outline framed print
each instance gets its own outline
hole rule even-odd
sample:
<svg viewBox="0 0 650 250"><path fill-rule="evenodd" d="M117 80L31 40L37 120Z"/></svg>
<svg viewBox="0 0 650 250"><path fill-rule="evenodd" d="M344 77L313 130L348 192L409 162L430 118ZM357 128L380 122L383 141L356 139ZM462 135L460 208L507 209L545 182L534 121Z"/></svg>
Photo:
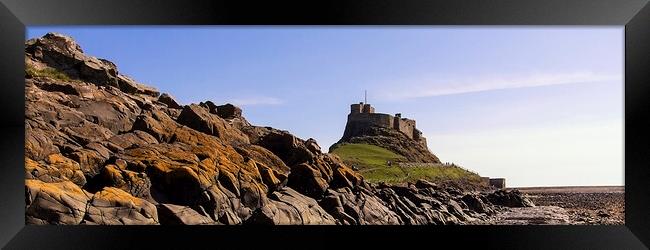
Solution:
<svg viewBox="0 0 650 250"><path fill-rule="evenodd" d="M327 244L331 247L440 245L494 249L647 249L650 239L647 178L648 140L647 84L650 10L646 1L368 1L336 1L253 3L228 1L134 1L1 1L0 8L3 122L0 243L5 249L136 248L270 247Z"/></svg>

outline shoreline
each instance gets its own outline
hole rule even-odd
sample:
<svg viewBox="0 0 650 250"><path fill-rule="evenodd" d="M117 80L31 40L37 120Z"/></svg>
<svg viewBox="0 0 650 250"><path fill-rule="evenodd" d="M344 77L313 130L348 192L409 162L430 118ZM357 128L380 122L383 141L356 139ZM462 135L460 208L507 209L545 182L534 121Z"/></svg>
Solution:
<svg viewBox="0 0 650 250"><path fill-rule="evenodd" d="M516 189L523 193L538 193L542 192L551 193L560 193L564 192L581 193L614 193L619 192L624 193L626 187L622 186L556 186L546 187L541 186L537 187L510 187L505 189L510 190Z"/></svg>
<svg viewBox="0 0 650 250"><path fill-rule="evenodd" d="M540 187L506 188L508 190L518 190L533 202L537 206L526 208L505 208L497 213L481 224L509 225L518 224L578 225L625 225L624 186L565 186L563 187Z"/></svg>

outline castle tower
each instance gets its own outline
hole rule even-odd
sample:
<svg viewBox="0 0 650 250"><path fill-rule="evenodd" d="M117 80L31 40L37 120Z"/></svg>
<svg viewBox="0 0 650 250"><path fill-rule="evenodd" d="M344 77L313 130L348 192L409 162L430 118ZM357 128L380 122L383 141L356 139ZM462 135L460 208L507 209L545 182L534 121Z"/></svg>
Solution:
<svg viewBox="0 0 650 250"><path fill-rule="evenodd" d="M367 113L365 114L375 113L375 108L368 104L361 102L357 104L351 104L350 109L350 114L354 114Z"/></svg>
<svg viewBox="0 0 650 250"><path fill-rule="evenodd" d="M396 113L393 119L393 128L398 130L400 129L401 113Z"/></svg>
<svg viewBox="0 0 650 250"><path fill-rule="evenodd" d="M362 112L362 109L364 105L363 102L358 103L360 104L351 104L351 109L350 114L358 114Z"/></svg>
<svg viewBox="0 0 650 250"><path fill-rule="evenodd" d="M362 113L374 113L375 111L374 107L373 107L369 104L363 104Z"/></svg>

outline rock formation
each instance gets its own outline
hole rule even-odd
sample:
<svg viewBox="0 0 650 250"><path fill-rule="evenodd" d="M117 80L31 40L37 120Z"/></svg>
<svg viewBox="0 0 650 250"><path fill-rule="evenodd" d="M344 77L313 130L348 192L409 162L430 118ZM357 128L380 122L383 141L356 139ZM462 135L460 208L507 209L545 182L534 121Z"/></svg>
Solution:
<svg viewBox="0 0 650 250"><path fill-rule="evenodd" d="M170 94L163 94L120 73L113 63L84 54L81 48L72 38L50 32L43 37L26 41L25 171L26 219L27 224L100 224L104 225L159 224L336 224L457 224L479 219L490 214L495 205L483 194L443 188L425 181L397 186L372 186L335 156L322 153L315 139L302 140L283 130L251 125L242 115L242 110L230 104L216 105L210 101L186 105L179 104ZM496 198L507 206L521 200Z"/></svg>

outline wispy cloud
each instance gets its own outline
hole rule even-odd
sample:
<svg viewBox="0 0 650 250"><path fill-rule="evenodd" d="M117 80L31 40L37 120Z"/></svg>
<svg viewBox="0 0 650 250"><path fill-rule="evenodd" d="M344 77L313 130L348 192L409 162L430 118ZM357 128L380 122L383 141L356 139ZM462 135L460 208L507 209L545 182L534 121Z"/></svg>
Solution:
<svg viewBox="0 0 650 250"><path fill-rule="evenodd" d="M448 78L426 77L418 79L407 79L399 82L395 82L387 85L387 87L379 91L378 98L389 100L397 100L417 98L468 93L497 90L523 88L566 84L595 82L617 80L622 80L622 76L615 74L604 74L589 72L573 72L571 73L540 73L524 75L501 76L499 77L490 76L472 77L459 77L455 79Z"/></svg>
<svg viewBox="0 0 650 250"><path fill-rule="evenodd" d="M284 103L284 101L280 99L273 97L247 97L245 98L234 98L229 100L229 102L235 105L240 106L245 106L264 105L279 105Z"/></svg>

